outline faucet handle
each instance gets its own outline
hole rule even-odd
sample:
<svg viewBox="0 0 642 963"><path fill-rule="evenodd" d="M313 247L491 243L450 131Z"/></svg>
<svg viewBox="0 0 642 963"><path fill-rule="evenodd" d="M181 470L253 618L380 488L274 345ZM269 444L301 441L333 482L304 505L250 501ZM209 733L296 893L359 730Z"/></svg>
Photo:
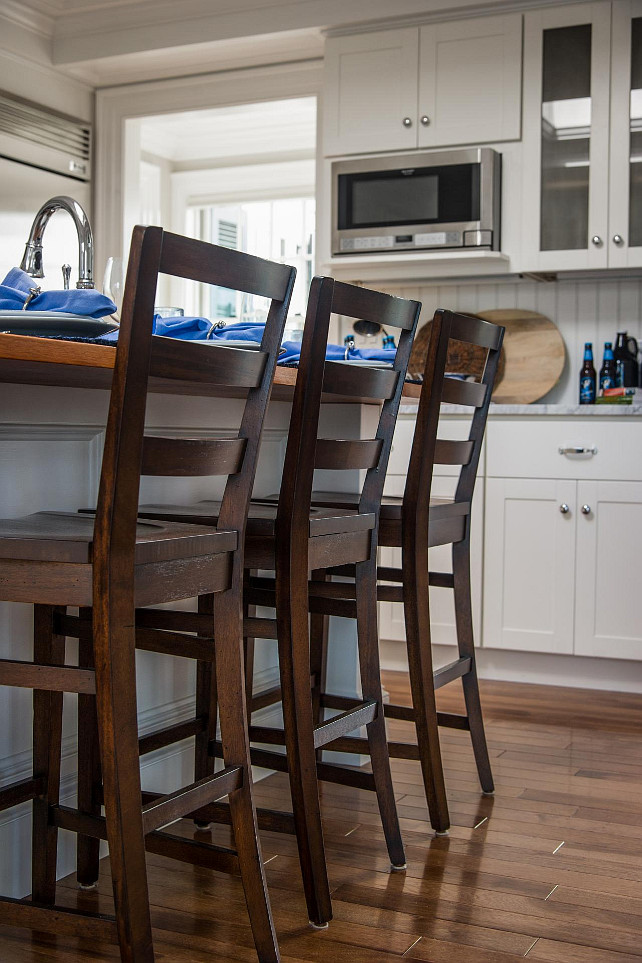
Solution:
<svg viewBox="0 0 642 963"><path fill-rule="evenodd" d="M71 271L71 266L68 264L63 264L62 267L63 282L63 286L64 290L69 290Z"/></svg>

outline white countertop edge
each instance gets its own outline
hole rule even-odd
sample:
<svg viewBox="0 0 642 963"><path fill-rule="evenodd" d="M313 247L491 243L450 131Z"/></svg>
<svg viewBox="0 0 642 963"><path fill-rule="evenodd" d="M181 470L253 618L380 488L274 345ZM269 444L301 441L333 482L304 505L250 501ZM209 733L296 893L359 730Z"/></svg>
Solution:
<svg viewBox="0 0 642 963"><path fill-rule="evenodd" d="M489 417L518 415L537 416L551 416L614 417L622 416L627 417L642 417L642 404L622 405L537 404L503 404L491 403L489 411ZM470 415L472 409L466 406L450 404L443 404L441 410L443 414L454 415ZM400 405L400 414L416 414L417 405L404 404Z"/></svg>

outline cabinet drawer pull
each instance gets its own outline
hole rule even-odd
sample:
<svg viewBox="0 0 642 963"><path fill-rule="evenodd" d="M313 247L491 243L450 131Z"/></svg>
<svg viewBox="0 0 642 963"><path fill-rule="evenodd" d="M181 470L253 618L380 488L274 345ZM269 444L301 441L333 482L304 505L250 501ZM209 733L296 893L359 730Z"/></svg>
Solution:
<svg viewBox="0 0 642 963"><path fill-rule="evenodd" d="M588 454L595 455L599 452L595 445L588 447L573 446L563 447L559 447L558 450L559 454L563 455L570 454Z"/></svg>
<svg viewBox="0 0 642 963"><path fill-rule="evenodd" d="M404 127L408 128L412 127L412 119L409 117L404 117L402 122Z"/></svg>
<svg viewBox="0 0 642 963"><path fill-rule="evenodd" d="M591 508L588 504L584 504L583 506L582 504L581 510L582 514L587 515L591 514Z"/></svg>
<svg viewBox="0 0 642 963"><path fill-rule="evenodd" d="M562 503L559 507L559 509L560 513L564 514L568 514L570 510L569 505L565 503Z"/></svg>

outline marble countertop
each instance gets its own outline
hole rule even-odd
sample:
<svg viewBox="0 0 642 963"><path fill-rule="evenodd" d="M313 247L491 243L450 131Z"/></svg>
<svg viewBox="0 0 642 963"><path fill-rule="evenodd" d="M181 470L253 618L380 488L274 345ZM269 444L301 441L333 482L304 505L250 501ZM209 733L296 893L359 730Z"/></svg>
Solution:
<svg viewBox="0 0 642 963"><path fill-rule="evenodd" d="M548 404L498 404L490 402L489 417L522 415L531 416L541 416L622 417L642 417L642 402L636 402L630 405L615 404L611 405ZM471 409L465 406L448 404L443 404L442 409L443 414L464 415L470 415ZM401 404L400 414L412 414L416 415L417 409L416 405Z"/></svg>

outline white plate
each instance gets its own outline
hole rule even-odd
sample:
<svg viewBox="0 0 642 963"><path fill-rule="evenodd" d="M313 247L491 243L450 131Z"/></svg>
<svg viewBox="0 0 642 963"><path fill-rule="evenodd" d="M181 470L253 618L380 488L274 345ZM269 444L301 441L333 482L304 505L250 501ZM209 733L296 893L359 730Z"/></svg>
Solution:
<svg viewBox="0 0 642 963"><path fill-rule="evenodd" d="M70 335L74 336L95 337L110 332L118 327L118 323L110 317L99 319L90 318L85 316L61 312L55 312L11 310L0 310L0 332L21 333Z"/></svg>
<svg viewBox="0 0 642 963"><path fill-rule="evenodd" d="M337 359L335 363L382 369L388 369L393 367L393 363L389 362L366 359Z"/></svg>
<svg viewBox="0 0 642 963"><path fill-rule="evenodd" d="M212 338L201 341L197 341L194 343L216 344L223 347L240 348L248 350L256 351L260 350L261 344L262 342L230 339ZM283 354L286 353L286 349L280 346L279 354Z"/></svg>
<svg viewBox="0 0 642 963"><path fill-rule="evenodd" d="M255 351L260 349L261 343L257 341L213 338L195 342L197 343L214 344L225 347L234 348L241 348Z"/></svg>

